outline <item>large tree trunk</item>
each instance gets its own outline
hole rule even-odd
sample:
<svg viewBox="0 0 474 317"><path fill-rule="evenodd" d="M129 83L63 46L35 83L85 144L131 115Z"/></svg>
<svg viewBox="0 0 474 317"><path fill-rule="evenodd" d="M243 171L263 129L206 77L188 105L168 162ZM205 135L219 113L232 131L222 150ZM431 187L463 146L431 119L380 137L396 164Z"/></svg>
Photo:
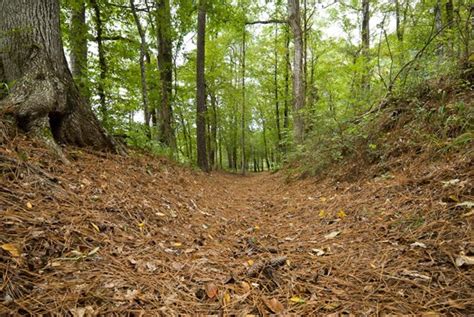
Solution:
<svg viewBox="0 0 474 317"><path fill-rule="evenodd" d="M172 33L170 5L169 0L157 0L157 22L158 26L157 30L158 40L158 63L160 76L161 90L161 94L160 113L159 117L160 121L159 139L161 143L171 148L175 148L175 141L172 120L172 109L171 105L172 93L172 72L173 74L172 62L173 58L172 53Z"/></svg>
<svg viewBox="0 0 474 317"><path fill-rule="evenodd" d="M108 136L91 110L81 96L68 68L63 49L60 32L59 11L59 0L9 0L0 2L0 36L0 57L4 70L4 80L14 84L8 95L0 101L0 109L1 113L14 116L18 126L25 131L46 137L45 130L50 130L56 142L82 146L91 146L97 149L117 151L117 147L112 138Z"/></svg>
<svg viewBox="0 0 474 317"><path fill-rule="evenodd" d="M206 17L206 0L199 0L197 34L197 54L196 69L197 79L196 77L197 89L196 95L197 103L196 130L197 138L197 165L204 171L209 171L206 140L206 116L207 112L206 99L205 74L205 39Z"/></svg>
<svg viewBox="0 0 474 317"><path fill-rule="evenodd" d="M304 139L304 133L305 129L304 124L304 115L302 112L305 100L304 81L305 76L304 73L303 60L304 54L303 49L303 41L301 25L300 10L299 0L288 0L288 18L290 26L291 27L294 39L294 51L293 74L293 106L294 114L293 112L294 124L294 139L297 144L301 144Z"/></svg>

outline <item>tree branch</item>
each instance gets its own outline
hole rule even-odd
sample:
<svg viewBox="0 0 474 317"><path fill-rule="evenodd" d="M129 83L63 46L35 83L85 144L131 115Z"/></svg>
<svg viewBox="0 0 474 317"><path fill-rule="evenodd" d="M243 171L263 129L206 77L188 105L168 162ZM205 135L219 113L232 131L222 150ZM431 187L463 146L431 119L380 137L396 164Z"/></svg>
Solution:
<svg viewBox="0 0 474 317"><path fill-rule="evenodd" d="M289 22L287 20L277 19L271 19L269 20L264 20L250 21L246 21L245 24L246 25L265 24L272 24L276 23L285 24Z"/></svg>

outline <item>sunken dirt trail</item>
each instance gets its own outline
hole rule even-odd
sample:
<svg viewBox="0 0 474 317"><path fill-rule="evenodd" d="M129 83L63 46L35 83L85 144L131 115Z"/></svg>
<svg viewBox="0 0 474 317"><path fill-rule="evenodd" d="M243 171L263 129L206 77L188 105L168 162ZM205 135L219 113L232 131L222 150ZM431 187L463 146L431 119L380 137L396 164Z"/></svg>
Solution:
<svg viewBox="0 0 474 317"><path fill-rule="evenodd" d="M83 316L108 314L159 315L198 314L243 315L294 314L298 315L359 314L373 315L414 313L429 316L452 314L465 315L474 310L472 266L455 266L456 256L473 252L472 213L448 199L464 201L472 197L470 160L462 157L452 161L427 164L421 169L415 160L401 172L395 172L389 177L372 177L350 182L318 181L311 179L286 182L285 175L264 173L242 176L220 173L206 175L177 166L169 162L139 155L127 158L70 150L66 153L74 163L70 166L58 165L48 152L18 140L15 150L1 149L2 182L0 186L0 242L14 247L0 249L0 315L53 313ZM460 180L444 187L441 182L455 178ZM29 160L20 160L18 153Z"/></svg>

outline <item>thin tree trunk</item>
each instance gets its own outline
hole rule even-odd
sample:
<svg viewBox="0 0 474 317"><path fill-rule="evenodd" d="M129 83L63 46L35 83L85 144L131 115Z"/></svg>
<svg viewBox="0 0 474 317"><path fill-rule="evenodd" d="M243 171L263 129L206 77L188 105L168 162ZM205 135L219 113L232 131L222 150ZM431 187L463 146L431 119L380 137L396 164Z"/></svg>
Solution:
<svg viewBox="0 0 474 317"><path fill-rule="evenodd" d="M199 0L198 15L197 38L197 61L196 59L197 89L196 97L197 103L197 114L196 118L197 134L197 163L201 170L208 172L209 170L206 140L206 115L207 111L206 100L205 73L205 41L206 19L206 0Z"/></svg>
<svg viewBox="0 0 474 317"><path fill-rule="evenodd" d="M366 95L370 88L370 84L369 65L368 67L369 60L370 38L370 7L369 0L362 0L362 27L361 31L362 45L362 54L364 61L364 68L362 76L362 87L364 91L364 95Z"/></svg>
<svg viewBox="0 0 474 317"><path fill-rule="evenodd" d="M71 38L70 36L71 48L70 54L71 70L72 74L81 94L89 104L90 102L90 91L87 73L88 51L88 28L86 24L86 6L84 0L80 0L72 4L71 20L70 25L70 30Z"/></svg>
<svg viewBox="0 0 474 317"><path fill-rule="evenodd" d="M268 169L270 169L270 164L268 154L268 148L266 134L266 123L264 118L262 123L263 127L263 132L262 130L263 135L264 149L264 156L266 163ZM263 112L262 114L261 113L263 119ZM263 163L262 166L263 168Z"/></svg>
<svg viewBox="0 0 474 317"><path fill-rule="evenodd" d="M173 149L175 148L175 141L172 123L172 108L171 104L172 96L172 75L173 71L172 66L172 32L170 4L170 0L157 0L157 22L158 26L157 30L158 40L158 63L160 76L161 90L160 115L159 114L160 124L160 128L159 139L161 143Z"/></svg>
<svg viewBox="0 0 474 317"><path fill-rule="evenodd" d="M278 74L278 52L277 48L278 36L278 25L276 25L275 28L275 36L274 43L275 45L274 52L274 95L275 109L276 123L277 135L278 147L282 146L281 145L282 138L281 133L280 120L279 97Z"/></svg>
<svg viewBox="0 0 474 317"><path fill-rule="evenodd" d="M150 138L150 115L149 111L148 90L147 81L146 64L146 60L147 52L148 48L146 40L146 36L141 23L140 18L137 13L135 5L134 0L130 0L130 5L134 19L140 38L140 53L139 62L140 66L141 86L141 90L143 106L145 126L146 128L147 134Z"/></svg>
<svg viewBox="0 0 474 317"><path fill-rule="evenodd" d="M303 60L304 51L301 24L299 0L288 0L288 18L290 26L291 27L294 39L294 50L293 73L293 106L294 114L293 112L294 124L294 139L296 144L301 144L304 139L304 133L305 129L304 125L304 114L302 113L305 101L304 90L304 77L305 79Z"/></svg>
<svg viewBox="0 0 474 317"><path fill-rule="evenodd" d="M96 41L98 46L99 68L100 71L99 76L99 80L97 86L97 91L99 98L99 110L102 116L102 120L106 125L108 120L107 105L105 89L105 83L108 69L105 54L105 49L103 43L103 25L100 8L96 0L90 0L91 5L94 11L94 15L96 31Z"/></svg>
<svg viewBox="0 0 474 317"><path fill-rule="evenodd" d="M436 3L434 9L434 14L435 26L436 32L440 32L442 29L442 19L441 4L441 0L436 0ZM443 45L441 44L439 44L437 49L437 53L439 57L441 57L443 54ZM441 62L441 61L439 58L439 62Z"/></svg>
<svg viewBox="0 0 474 317"><path fill-rule="evenodd" d="M242 107L241 112L242 110L241 117L241 145L242 151L241 155L242 163L242 169L240 173L245 174L246 170L246 166L245 139L246 126L245 122L246 100L246 90L245 83L246 83L245 79L246 73L245 75L246 67L246 29L244 24L243 30L242 45L242 78L241 76L242 84L241 82L242 88Z"/></svg>
<svg viewBox="0 0 474 317"><path fill-rule="evenodd" d="M211 127L210 132L210 151L209 155L210 161L210 165L212 169L216 169L217 165L217 123L218 125L217 118L217 99L214 93L211 93L210 96L211 105L212 113Z"/></svg>
<svg viewBox="0 0 474 317"><path fill-rule="evenodd" d="M285 88L284 109L284 119L283 126L286 134L287 132L288 134L289 124L289 101L290 97L289 88L289 80L290 58L290 52L289 45L290 41L289 32L289 27L286 27L286 39L285 48L286 46L285 55ZM285 146L285 152L287 149L285 144Z"/></svg>
<svg viewBox="0 0 474 317"><path fill-rule="evenodd" d="M32 1L24 0L0 1L0 34L4 35L0 40L0 57L2 61L5 80L15 83L7 96L0 101L0 109L4 114L13 116L21 129L46 139L45 131L50 130L55 142L82 146L90 146L100 150L109 150L123 153L123 148L117 145L101 126L94 114L80 94L78 89L68 68L61 39L59 15L59 0Z"/></svg>

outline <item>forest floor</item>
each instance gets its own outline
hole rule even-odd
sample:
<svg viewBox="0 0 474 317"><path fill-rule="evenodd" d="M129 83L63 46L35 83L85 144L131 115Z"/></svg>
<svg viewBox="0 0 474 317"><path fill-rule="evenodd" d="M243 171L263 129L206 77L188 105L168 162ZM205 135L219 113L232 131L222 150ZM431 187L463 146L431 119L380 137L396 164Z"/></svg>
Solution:
<svg viewBox="0 0 474 317"><path fill-rule="evenodd" d="M94 316L99 314L162 315L195 314L216 315L267 315L272 313L304 315L356 315L415 314L429 316L452 314L465 315L474 311L473 230L474 214L472 210L472 158L461 155L434 162L423 156L402 157L389 174L361 176L357 181L304 179L291 181L284 173L262 173L243 176L222 173L202 174L164 160L132 153L128 158L73 149L65 151L72 165L59 164L44 148L18 137L8 146L0 149L0 273L0 315L56 313L77 316Z"/></svg>

